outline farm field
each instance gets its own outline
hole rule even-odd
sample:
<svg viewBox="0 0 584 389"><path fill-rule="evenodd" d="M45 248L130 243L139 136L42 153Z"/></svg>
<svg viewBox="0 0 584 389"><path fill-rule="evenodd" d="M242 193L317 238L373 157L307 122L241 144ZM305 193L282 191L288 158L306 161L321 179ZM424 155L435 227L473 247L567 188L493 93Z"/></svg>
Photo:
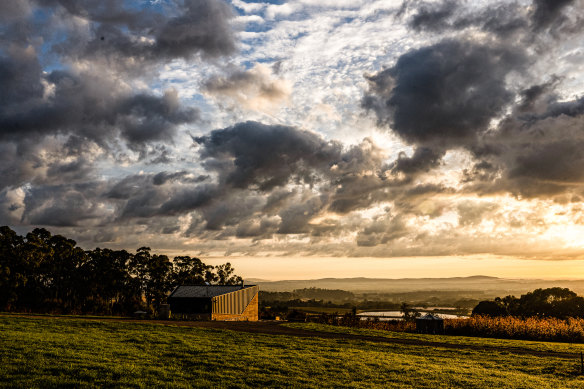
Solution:
<svg viewBox="0 0 584 389"><path fill-rule="evenodd" d="M584 350L584 345L454 337L441 337L340 328L314 324L236 323L211 323L195 324L169 322L165 324L102 319L35 317L0 315L0 387L83 387L94 386L143 387L161 386L174 387L409 387L424 388L447 387L575 388L584 386L584 377L579 375L579 352Z"/></svg>
<svg viewBox="0 0 584 389"><path fill-rule="evenodd" d="M295 306L291 306L288 310L295 310L307 313L318 314L324 313L327 314L339 314L341 315L353 311L349 308L341 308L319 307L311 307Z"/></svg>

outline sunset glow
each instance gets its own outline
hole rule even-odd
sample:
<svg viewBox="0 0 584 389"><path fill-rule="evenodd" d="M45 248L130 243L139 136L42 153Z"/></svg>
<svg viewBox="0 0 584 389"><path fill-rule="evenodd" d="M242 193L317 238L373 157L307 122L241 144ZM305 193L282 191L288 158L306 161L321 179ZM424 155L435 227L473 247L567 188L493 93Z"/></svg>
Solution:
<svg viewBox="0 0 584 389"><path fill-rule="evenodd" d="M584 98L583 1L434 1L192 0L73 2L19 0L0 4L0 222L23 234L39 226L75 239L82 248L105 247L132 250L148 245L156 253L197 256L212 264L230 261L245 278L308 279L323 277L438 277L484 275L511 278L584 279Z"/></svg>

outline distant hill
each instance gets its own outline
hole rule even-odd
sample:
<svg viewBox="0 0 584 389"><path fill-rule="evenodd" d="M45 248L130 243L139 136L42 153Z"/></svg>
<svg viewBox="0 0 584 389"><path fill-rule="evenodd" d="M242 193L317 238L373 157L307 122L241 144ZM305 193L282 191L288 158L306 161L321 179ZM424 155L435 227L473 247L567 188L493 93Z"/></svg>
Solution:
<svg viewBox="0 0 584 389"><path fill-rule="evenodd" d="M584 280L544 280L522 279L508 279L485 276L471 276L469 277L435 278L413 278L391 279L357 277L359 278L327 278L307 280L290 280L272 281L254 280L254 283L259 285L261 290L268 291L291 291L297 289L309 288L313 287L327 289L338 289L360 293L402 293L420 291L478 291L496 295L521 294L538 288L559 287L569 288L579 294L584 294Z"/></svg>

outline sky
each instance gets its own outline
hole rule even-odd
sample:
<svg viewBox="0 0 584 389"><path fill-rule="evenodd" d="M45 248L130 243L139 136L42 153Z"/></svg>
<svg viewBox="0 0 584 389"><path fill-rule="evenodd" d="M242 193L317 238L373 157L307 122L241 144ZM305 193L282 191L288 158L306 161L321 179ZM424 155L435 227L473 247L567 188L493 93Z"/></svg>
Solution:
<svg viewBox="0 0 584 389"><path fill-rule="evenodd" d="M23 234L39 226L76 240L79 246L134 250L144 245L166 255L193 255L212 265L231 261L244 277L271 279L306 279L324 277L441 277L479 274L512 278L584 278L584 0L453 1L329 0L252 1L236 0L15 0L0 2L0 222Z"/></svg>

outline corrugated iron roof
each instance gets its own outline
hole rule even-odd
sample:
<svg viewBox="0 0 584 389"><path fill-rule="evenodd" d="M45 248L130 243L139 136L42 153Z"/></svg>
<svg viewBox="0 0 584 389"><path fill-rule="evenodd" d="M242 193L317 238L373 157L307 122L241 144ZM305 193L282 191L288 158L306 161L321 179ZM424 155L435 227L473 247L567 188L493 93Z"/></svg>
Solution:
<svg viewBox="0 0 584 389"><path fill-rule="evenodd" d="M184 285L176 287L169 297L184 298L208 298L217 296L248 288L255 285L246 285L242 287L242 285Z"/></svg>
<svg viewBox="0 0 584 389"><path fill-rule="evenodd" d="M416 319L425 320L436 320L440 321L444 319L439 316L434 314L428 313L426 315L419 317Z"/></svg>

